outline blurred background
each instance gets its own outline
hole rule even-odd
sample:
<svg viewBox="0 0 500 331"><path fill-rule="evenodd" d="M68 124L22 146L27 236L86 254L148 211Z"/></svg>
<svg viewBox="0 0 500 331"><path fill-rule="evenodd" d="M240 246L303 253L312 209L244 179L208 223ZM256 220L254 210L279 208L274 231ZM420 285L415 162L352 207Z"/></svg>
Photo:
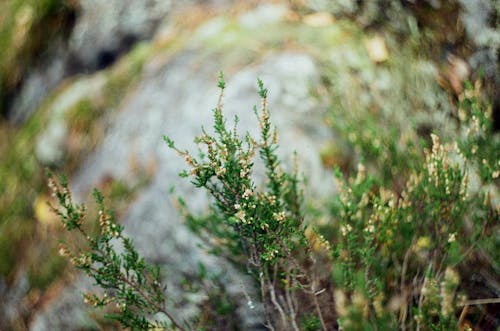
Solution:
<svg viewBox="0 0 500 331"><path fill-rule="evenodd" d="M256 80L259 76L270 90L270 112L280 132L281 152L285 157L298 150L300 168L307 178L307 196L319 202L336 191L331 170L336 166L347 172L354 170L361 157L354 143L361 140L371 144L367 150L382 161L371 166L392 179L396 165L385 165L377 153L387 145L396 146L400 162L405 162L404 140L425 139L434 131L445 137L454 137L456 104L466 81L480 82L482 96L494 105L493 114L498 131L499 44L500 3L493 0L296 0L292 1L162 0L0 0L0 330L115 330L119 328L83 305L80 293L92 285L56 254L59 241L68 238L47 206L46 168L68 175L77 200L86 202L93 187L99 187L143 255L165 268L170 283L181 283L201 262L214 270L225 270L236 285L245 281L229 264L206 254L184 224L176 206L176 195L185 196L194 211L206 208L206 196L201 192L196 192L176 176L183 167L183 160L167 149L161 138L166 133L182 147L189 147L202 126L211 126L211 112L218 98L216 83L219 71L224 71L228 87L225 99L226 114L239 116L242 130L257 132L258 126L251 109L257 103ZM195 292L189 300L179 305L181 314L191 315L200 301ZM242 308L238 311L249 327L260 319ZM227 291L242 295L241 285Z"/></svg>

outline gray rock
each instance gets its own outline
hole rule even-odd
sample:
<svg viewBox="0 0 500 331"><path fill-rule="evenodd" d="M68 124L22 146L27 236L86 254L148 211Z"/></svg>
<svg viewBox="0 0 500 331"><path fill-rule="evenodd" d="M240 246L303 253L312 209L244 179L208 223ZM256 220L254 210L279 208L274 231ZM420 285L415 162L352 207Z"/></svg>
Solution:
<svg viewBox="0 0 500 331"><path fill-rule="evenodd" d="M55 98L48 107L48 116L49 120L45 129L40 132L35 142L35 154L40 163L44 165L52 165L60 163L63 159L66 153L65 146L68 134L68 129L66 121L66 115L69 110L79 102L87 98L94 98L98 97L106 81L104 74L96 74L96 75L78 80L63 91Z"/></svg>
<svg viewBox="0 0 500 331"><path fill-rule="evenodd" d="M498 54L500 47L500 31L498 28L498 17L500 14L500 8L498 1L482 0L458 0L463 9L460 14L461 19L464 24L467 35L475 43L478 48L472 55L469 60L471 67L477 71L480 67L484 72L486 77L494 79L497 85L500 84L500 77L498 63ZM497 22L492 22L491 17L497 17Z"/></svg>
<svg viewBox="0 0 500 331"><path fill-rule="evenodd" d="M35 145L35 154L40 163L46 165L50 165L59 164L63 159L65 155L65 142L67 138L68 129L63 118L58 121L50 121L52 122L48 128L37 138Z"/></svg>
<svg viewBox="0 0 500 331"><path fill-rule="evenodd" d="M23 303L23 299L29 291L29 283L27 273L22 269L18 274L15 283L9 286L5 283L4 279L0 278L0 296L2 299L2 305L0 311L0 327L4 324L9 325L12 321L16 321L21 314L25 314L27 310L27 306Z"/></svg>
<svg viewBox="0 0 500 331"><path fill-rule="evenodd" d="M39 105L52 89L58 85L64 78L80 73L90 73L108 66L132 48L138 41L150 39L154 34L160 23L176 10L197 4L214 5L224 4L227 0L179 0L175 1L167 0L79 0L80 9L74 28L66 41L57 40L51 43L47 52L51 56L45 56L44 60L27 72L17 93L13 98L12 103L8 112L10 120L17 123L23 123Z"/></svg>
<svg viewBox="0 0 500 331"><path fill-rule="evenodd" d="M58 55L53 57L52 60L43 61L43 65L39 66L28 73L24 83L19 93L13 100L9 117L15 123L21 123L28 118L34 110L34 107L40 103L49 93L53 89L59 84L65 75L65 56L61 51L56 51Z"/></svg>
<svg viewBox="0 0 500 331"><path fill-rule="evenodd" d="M458 0L462 8L460 15L463 22L468 36L479 46L486 46L497 50L500 45L500 32L497 27L491 25L491 17L494 13L498 14L498 8L495 8L495 1L485 0Z"/></svg>
<svg viewBox="0 0 500 331"><path fill-rule="evenodd" d="M91 285L90 280L80 276L73 284L69 286L61 293L59 297L48 305L42 313L36 314L29 326L30 331L63 330L98 330L100 329L95 320L91 318L91 308L83 303L83 294L91 289Z"/></svg>
<svg viewBox="0 0 500 331"><path fill-rule="evenodd" d="M91 0L80 0L81 12L69 41L69 50L85 68L91 68L103 67L105 61L110 61L115 54L129 49L136 40L148 38L152 35L159 21L164 18L174 5L174 1L166 0L111 0L107 1ZM177 5L193 1L181 1Z"/></svg>
<svg viewBox="0 0 500 331"><path fill-rule="evenodd" d="M282 4L266 4L259 6L255 9L246 13L239 18L239 23L243 26L247 28L255 28L264 25L281 21L284 19L288 11L287 5Z"/></svg>

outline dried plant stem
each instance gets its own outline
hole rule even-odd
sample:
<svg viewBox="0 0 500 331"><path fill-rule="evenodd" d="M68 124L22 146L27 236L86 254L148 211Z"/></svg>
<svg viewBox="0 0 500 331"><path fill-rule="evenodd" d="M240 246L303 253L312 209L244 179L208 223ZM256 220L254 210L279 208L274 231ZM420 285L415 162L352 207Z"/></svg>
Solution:
<svg viewBox="0 0 500 331"><path fill-rule="evenodd" d="M271 324L271 319L269 313L269 309L267 304L266 293L265 289L266 289L264 277L264 275L262 271L261 270L259 275L260 281L260 287L261 291L262 301L264 307L264 311L267 325L265 326L269 329L274 331L275 329L272 323Z"/></svg>
<svg viewBox="0 0 500 331"><path fill-rule="evenodd" d="M495 304L500 303L500 298L484 298L486 299L481 299L469 300L462 304L460 305L463 306L480 305L491 304Z"/></svg>
<svg viewBox="0 0 500 331"><path fill-rule="evenodd" d="M298 331L299 329L296 323L296 313L295 304L294 304L290 290L290 285L289 285L291 280L289 276L287 274L287 280L286 278L287 283L285 291L285 296L289 312L294 330Z"/></svg>
<svg viewBox="0 0 500 331"><path fill-rule="evenodd" d="M420 291L420 293L418 305L418 309L421 310L422 308L424 297L423 291ZM419 320L418 318L417 323L416 331L420 331L420 318ZM424 279L421 289L425 287L427 282L427 278L425 276Z"/></svg>
<svg viewBox="0 0 500 331"><path fill-rule="evenodd" d="M319 303L317 299L317 295L321 294L324 291L316 292L315 283L313 280L312 287L312 296L315 307L322 327L323 331L327 331L327 329Z"/></svg>
<svg viewBox="0 0 500 331"><path fill-rule="evenodd" d="M167 316L175 327L181 331L187 331L189 330L185 328L175 319L171 313L166 310L164 305L159 305L150 300L149 296L143 292L140 286L135 282L127 278L128 277L121 276L121 280L125 283L127 284L135 290L147 301L149 305L155 309L157 311L162 313Z"/></svg>
<svg viewBox="0 0 500 331"><path fill-rule="evenodd" d="M406 252L404 257L401 274L400 285L400 290L401 294L403 297L403 304L402 308L400 312L401 330L404 331L406 330L406 321L408 308L407 299L407 291L405 285L405 278L408 265L408 260L411 252L411 248L413 245L414 240L413 239L412 243Z"/></svg>
<svg viewBox="0 0 500 331"><path fill-rule="evenodd" d="M267 287L269 291L271 301L276 309L278 310L283 326L284 327L286 327L288 323L287 322L287 317L283 309L277 300L274 285L269 281Z"/></svg>

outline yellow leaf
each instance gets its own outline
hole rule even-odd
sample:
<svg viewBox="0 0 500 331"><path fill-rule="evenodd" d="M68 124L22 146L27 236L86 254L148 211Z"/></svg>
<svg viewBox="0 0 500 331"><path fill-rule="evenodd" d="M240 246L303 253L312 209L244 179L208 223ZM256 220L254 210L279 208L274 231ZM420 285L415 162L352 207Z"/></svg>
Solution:
<svg viewBox="0 0 500 331"><path fill-rule="evenodd" d="M326 12L318 12L316 13L307 15L303 17L303 22L308 25L314 27L324 27L333 24L334 20L333 16L330 13Z"/></svg>
<svg viewBox="0 0 500 331"><path fill-rule="evenodd" d="M56 215L52 212L49 206L47 205L48 197L43 195L37 197L33 204L35 218L42 224L50 226L57 224L58 220Z"/></svg>
<svg viewBox="0 0 500 331"><path fill-rule="evenodd" d="M365 41L365 46L367 49L369 57L375 62L377 62L377 63L386 61L388 57L388 52L385 41L382 36L375 36Z"/></svg>

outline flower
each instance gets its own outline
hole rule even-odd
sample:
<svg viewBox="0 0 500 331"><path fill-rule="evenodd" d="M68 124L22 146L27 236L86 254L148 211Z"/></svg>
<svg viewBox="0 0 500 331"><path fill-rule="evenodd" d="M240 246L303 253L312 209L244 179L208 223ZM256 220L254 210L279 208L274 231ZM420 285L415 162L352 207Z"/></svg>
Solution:
<svg viewBox="0 0 500 331"><path fill-rule="evenodd" d="M448 237L448 243L451 243L456 241L456 235L458 234L454 233L450 233Z"/></svg>
<svg viewBox="0 0 500 331"><path fill-rule="evenodd" d="M245 211L241 210L235 214L235 217L241 221L241 222L245 224L247 223L246 218L245 220L246 215Z"/></svg>
<svg viewBox="0 0 500 331"><path fill-rule="evenodd" d="M243 194L244 195L242 195L244 199L247 199L253 195L253 191L250 189L246 189Z"/></svg>
<svg viewBox="0 0 500 331"><path fill-rule="evenodd" d="M344 237L345 236L350 232L352 231L352 226L350 224L346 224L346 225L341 226L340 231L341 229L341 233Z"/></svg>

